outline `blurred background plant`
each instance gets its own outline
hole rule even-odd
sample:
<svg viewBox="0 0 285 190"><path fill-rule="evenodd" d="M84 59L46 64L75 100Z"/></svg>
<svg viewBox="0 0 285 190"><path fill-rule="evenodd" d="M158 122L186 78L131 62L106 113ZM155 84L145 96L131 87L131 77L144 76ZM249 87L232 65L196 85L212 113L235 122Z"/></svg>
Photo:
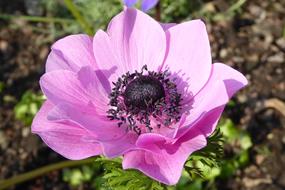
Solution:
<svg viewBox="0 0 285 190"><path fill-rule="evenodd" d="M27 10L28 15L22 15L0 14L0 19L9 20L13 20L16 22L12 22L12 27L21 27L19 20L38 23L39 22L49 23L48 27L49 31L44 31L49 34L54 38L72 33L78 33L82 32L89 33L93 33L100 28L105 29L111 18L121 10L122 10L122 4L121 0L110 0L106 1L96 0L73 0L75 1L67 0L25 0L24 4ZM212 1L192 0L194 1L182 0L173 1L169 0L161 0L160 6L163 11L161 13L161 22L180 22L184 20L189 20L195 18L203 18L207 20L229 19L239 13L240 13L242 5L247 1L245 0L231 0L228 9L222 12L218 12ZM155 12L155 8L149 12L154 16ZM32 28L37 31L41 29L38 28ZM69 6L71 1L73 6ZM81 16L77 17L79 12ZM51 38L50 41L54 41Z"/></svg>
<svg viewBox="0 0 285 190"><path fill-rule="evenodd" d="M34 93L30 91L26 91L22 96L21 99L16 105L14 109L14 111L16 119L17 119L23 122L26 126L30 126L32 124L32 120L35 115L38 111L44 100L45 99L43 95L41 94Z"/></svg>
<svg viewBox="0 0 285 190"><path fill-rule="evenodd" d="M0 1L0 106L2 125L0 125L0 165L4 167L0 171L0 190L7 181L2 180L21 173L25 175L16 183L30 180L34 182L18 185L14 189L21 189L39 184L43 184L45 180L54 182L46 189L55 189L57 184L60 189L87 189L91 188L103 190L112 189L135 189L139 186L143 189L165 189L214 190L223 188L223 183L232 179L236 176L249 171L260 172L255 175L262 175L262 171L254 168L262 163L272 152L271 148L261 143L265 139L273 140L277 137L271 126L282 126L282 121L265 107L255 108L266 98L273 96L284 98L278 89L271 96L262 91L263 83L261 88L253 87L250 97L256 102L252 106L245 92L229 103L223 118L219 124L219 131L210 137L208 147L192 155L185 165L185 170L179 184L175 187L166 187L133 170L123 171L119 159L109 160L99 157L92 161L77 162L70 164L44 146L36 147L37 141L32 137L18 135L18 131L29 127L34 116L44 99L39 90L38 83L39 76L44 72L44 62L49 51L49 46L57 39L68 34L79 33L85 33L92 34L99 29L106 29L107 25L112 17L122 10L121 0L18 0ZM260 85L261 79L256 76L266 71L262 70L255 75L250 72L268 61L278 66L271 71L269 66L268 73L277 70L274 77L281 77L275 80L282 88L282 76L284 81L284 71L278 68L284 61L284 48L285 24L280 24L279 20L284 21L284 14L281 1L273 0L266 2L239 0L160 0L161 22L172 22L177 23L187 20L198 18L203 18L206 22L211 34L210 39L212 43L214 60L221 59L254 77L258 78L256 85ZM268 184L272 183L267 177L263 177L261 182L253 181L245 177L241 183L249 183L246 187L250 189L255 184ZM245 52L255 52L255 46L261 41L267 42L256 56L241 53L243 46ZM35 176L39 180L39 175L50 176L60 181L54 181L46 178L41 181L33 181ZM48 168L31 174L26 172L48 165ZM12 162L11 157L18 154L21 161ZM269 28L262 22L269 17L274 19L269 20L266 24L272 24ZM155 18L157 9L153 9L148 13ZM260 123L270 127L261 130L258 128ZM13 144L13 139L21 139L19 143ZM266 89L270 92L272 87L271 82ZM48 164L52 162L59 162L58 165ZM254 26L248 30L242 28ZM241 189L234 185L232 189ZM256 95L255 91L260 92L261 95ZM60 187L63 180L66 184ZM248 43L255 40L254 45ZM231 43L238 43L234 47ZM14 110L10 114L7 110ZM256 112L262 116L255 116ZM271 189L265 185L264 189ZM231 56L236 53L240 56ZM271 15L277 14L276 18ZM30 150L26 147L31 145ZM269 145L275 147L280 145ZM232 36L229 36L228 29Z"/></svg>

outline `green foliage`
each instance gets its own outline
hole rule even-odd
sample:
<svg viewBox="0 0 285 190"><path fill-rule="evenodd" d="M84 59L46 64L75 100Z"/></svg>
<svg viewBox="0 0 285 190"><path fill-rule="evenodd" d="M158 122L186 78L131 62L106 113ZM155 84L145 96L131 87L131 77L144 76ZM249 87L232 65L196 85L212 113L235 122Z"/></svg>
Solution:
<svg viewBox="0 0 285 190"><path fill-rule="evenodd" d="M72 1L80 13L76 15L82 18L80 19L77 18L76 21L70 12L69 12L67 8L63 6L65 4L61 4L56 1L43 0L43 4L45 8L50 15L54 17L59 17L67 19L73 19L75 22L62 22L58 24L51 23L49 32L52 36L51 41L54 41L54 39L67 34L72 33L83 33L85 32L82 27L82 20L84 18L83 25L91 25L93 31L97 31L99 29L105 29L112 17L118 13L122 10L122 4L121 0L110 0L106 1L98 0L74 0Z"/></svg>
<svg viewBox="0 0 285 190"><path fill-rule="evenodd" d="M2 93L4 89L5 85L3 84L5 83L0 81L0 93Z"/></svg>
<svg viewBox="0 0 285 190"><path fill-rule="evenodd" d="M64 0L64 1L66 8L70 11L77 22L81 27L85 33L91 36L94 35L94 31L93 28L85 18L80 12L80 11L77 6L73 3L73 0Z"/></svg>
<svg viewBox="0 0 285 190"><path fill-rule="evenodd" d="M223 160L220 175L221 178L226 178L232 176L239 168L243 167L248 164L249 160L249 150L252 146L252 143L251 138L247 132L241 129L236 128L233 123L230 119L226 119L221 121L219 127L224 135L226 141L231 147L235 147L233 156L229 158Z"/></svg>
<svg viewBox="0 0 285 190"><path fill-rule="evenodd" d="M175 22L175 23L179 22L183 20L190 19L193 15L194 12L198 12L202 8L203 4L203 1L201 0L190 0L192 1L186 0L175 0L177 1L169 0L161 0L161 9L163 10L162 13L161 18L163 22ZM151 13L155 12L154 11L153 9Z"/></svg>
<svg viewBox="0 0 285 190"><path fill-rule="evenodd" d="M208 139L208 145L204 148L198 151L191 155L185 165L185 171L189 174L191 181L186 182L184 185L178 184L179 189L191 189L192 187L196 190L215 189L215 184L213 183L216 178L227 178L235 174L238 169L248 164L249 160L249 150L252 145L251 139L249 135L246 131L236 128L233 123L230 119L222 119L218 126L217 130ZM231 157L223 158L224 152L223 144L224 145L236 148L234 153Z"/></svg>
<svg viewBox="0 0 285 190"><path fill-rule="evenodd" d="M228 107L232 108L236 106L236 102L232 100L230 100L227 105L227 107Z"/></svg>
<svg viewBox="0 0 285 190"><path fill-rule="evenodd" d="M74 1L81 13L84 18L93 26L95 30L101 29L105 29L108 24L113 16L114 16L122 10L122 5L123 7L121 0L110 0L106 1L98 0L78 0Z"/></svg>
<svg viewBox="0 0 285 190"><path fill-rule="evenodd" d="M233 144L238 144L241 150L248 150L252 145L251 137L249 135L245 130L239 129L234 126L233 122L229 119L226 119L221 121L219 127L221 131L226 139L228 143Z"/></svg>
<svg viewBox="0 0 285 190"><path fill-rule="evenodd" d="M44 10L47 12L48 16L56 16L62 18L72 18L72 16L70 12L65 7L63 3L58 3L58 1L44 0L40 0L41 2L41 4Z"/></svg>
<svg viewBox="0 0 285 190"><path fill-rule="evenodd" d="M58 38L65 35L73 33L83 33L84 31L81 26L88 26L88 31L96 31L99 29L105 29L113 16L120 12L122 9L122 0L110 0L106 1L98 0L72 0L78 10L77 19L71 13L62 1L40 0L40 5L46 15L42 16L27 15L23 16L7 15L0 14L0 19L5 19L9 20L14 19L22 19L31 22L43 22L47 23L47 28L41 28L30 25L28 26L37 32L41 32L45 34L49 34L45 41L41 41L41 43L53 42ZM246 2L246 0L232 0L228 2L229 8L222 12L218 12L214 5L213 1L201 0L175 0L177 1L169 0L160 0L161 4L161 22L173 22L177 23L194 18L202 18L208 21L216 21L232 19L235 15L240 13L242 7ZM148 13L153 16L155 15L155 9L153 9ZM11 22L12 27L17 29L16 22Z"/></svg>
<svg viewBox="0 0 285 190"><path fill-rule="evenodd" d="M44 96L42 94L38 94L34 93L31 91L26 91L21 98L21 99L16 105L14 108L15 118L21 121L26 125L28 126L31 125L32 121L33 118L38 111L44 100Z"/></svg>
<svg viewBox="0 0 285 190"><path fill-rule="evenodd" d="M63 172L63 179L64 181L69 183L72 186L78 186L86 182L88 182L92 180L97 174L98 168L99 167L94 164L92 165L84 165L78 168L70 169L64 169Z"/></svg>
<svg viewBox="0 0 285 190"><path fill-rule="evenodd" d="M220 130L221 129L217 129L207 140L207 146L204 148L196 152L191 156L192 158L195 157L200 158L201 162L211 167L216 166L218 165L220 160L222 159L224 154L223 149L223 144L224 142L223 135Z"/></svg>
<svg viewBox="0 0 285 190"><path fill-rule="evenodd" d="M202 18L208 21L215 21L228 20L232 19L235 15L241 12L241 9L243 5L248 1L246 0L234 0L228 1L229 8L227 10L220 12L216 9L214 4L213 1L199 0L194 0L190 1L186 0L179 0L175 1L169 0L161 0L161 4L163 12L162 13L161 17L163 22L174 22L176 23L185 20L187 20L195 18Z"/></svg>
<svg viewBox="0 0 285 190"><path fill-rule="evenodd" d="M217 176L219 173L218 167L220 163L223 156L223 147L222 145L224 141L222 134L218 129L214 134L209 137L207 146L201 150L196 152L190 156L185 165L185 170L179 184L175 187L168 187L146 176L140 172L136 170L122 170L122 159L120 158L110 160L102 157L97 159L96 162L104 168L104 173L102 177L102 183L105 188L119 190L121 189L134 190L132 189L147 190L182 189L188 187L186 188L202 187L202 181L207 179L211 179Z"/></svg>
<svg viewBox="0 0 285 190"><path fill-rule="evenodd" d="M105 171L103 177L104 183L103 181L104 186L108 189L125 190L162 190L166 189L166 187L158 182L151 179L140 172L136 170L123 170L122 167L122 163L121 158L118 158L111 160L100 157L95 161L98 162L103 166Z"/></svg>
<svg viewBox="0 0 285 190"><path fill-rule="evenodd" d="M224 154L223 151L223 144L224 140L221 132L218 128L207 140L207 146L191 155L187 161L184 168L185 168L191 179L193 179L201 177L204 179L210 179L216 176L219 173L214 169L219 167L221 160L222 159Z"/></svg>

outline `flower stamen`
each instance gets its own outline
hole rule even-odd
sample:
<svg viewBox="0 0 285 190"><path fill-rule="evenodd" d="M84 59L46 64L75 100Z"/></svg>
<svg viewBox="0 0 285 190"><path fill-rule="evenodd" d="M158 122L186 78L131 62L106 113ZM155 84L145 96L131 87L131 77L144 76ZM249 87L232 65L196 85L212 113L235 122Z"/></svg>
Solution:
<svg viewBox="0 0 285 190"><path fill-rule="evenodd" d="M111 107L107 112L109 120L118 120L118 127L120 127L124 124L127 124L126 131L133 131L139 135L144 132L152 132L153 129L152 120L156 120L156 127L159 128L163 125L168 126L180 120L181 114L180 116L181 107L180 103L182 99L177 90L176 84L169 78L170 74L166 71L162 72L158 72L148 71L147 67L146 65L142 67L141 72L136 71L131 74L128 72L118 79L117 82L113 82L114 86L109 96L110 100L109 104Z"/></svg>

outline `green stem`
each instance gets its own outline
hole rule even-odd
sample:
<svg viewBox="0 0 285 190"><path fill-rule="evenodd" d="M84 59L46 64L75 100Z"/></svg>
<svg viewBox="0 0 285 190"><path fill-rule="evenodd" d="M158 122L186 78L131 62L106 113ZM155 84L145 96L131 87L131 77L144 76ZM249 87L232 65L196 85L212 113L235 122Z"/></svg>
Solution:
<svg viewBox="0 0 285 190"><path fill-rule="evenodd" d="M0 189L2 190L22 182L30 180L37 177L45 174L52 171L61 169L69 167L79 166L80 165L89 164L94 162L94 158L89 158L89 159L74 161L65 161L54 164L49 165L23 174L12 177L12 178L0 181Z"/></svg>
<svg viewBox="0 0 285 190"><path fill-rule="evenodd" d="M21 19L32 22L46 22L51 23L49 22L56 23L71 23L75 21L71 19L56 18L52 17L48 17L32 16L18 16L6 14L0 14L0 19L10 20L15 19Z"/></svg>
<svg viewBox="0 0 285 190"><path fill-rule="evenodd" d="M237 10L238 9L243 6L244 2L245 4L247 0L240 0L238 1L229 8L228 12L233 12Z"/></svg>
<svg viewBox="0 0 285 190"><path fill-rule="evenodd" d="M93 28L91 26L85 19L81 14L79 10L77 8L72 1L73 0L64 0L64 2L66 6L72 14L76 20L81 26L85 32L89 35L93 35L94 33Z"/></svg>
<svg viewBox="0 0 285 190"><path fill-rule="evenodd" d="M229 7L229 9L228 9L223 13L221 13L214 15L212 19L215 21L226 20L232 18L234 16L235 12L236 11L242 7L247 1L248 0L238 0L238 1Z"/></svg>

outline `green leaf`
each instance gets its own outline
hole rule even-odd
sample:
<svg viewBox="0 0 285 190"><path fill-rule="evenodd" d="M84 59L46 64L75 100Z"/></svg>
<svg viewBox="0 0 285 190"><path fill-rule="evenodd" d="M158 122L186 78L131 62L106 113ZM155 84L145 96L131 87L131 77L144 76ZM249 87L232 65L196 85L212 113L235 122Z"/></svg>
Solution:
<svg viewBox="0 0 285 190"><path fill-rule="evenodd" d="M244 150L246 150L250 148L251 146L252 148L252 142L251 138L247 133L243 133L241 136L240 140L241 148Z"/></svg>
<svg viewBox="0 0 285 190"><path fill-rule="evenodd" d="M232 121L229 119L225 119L220 122L219 127L224 136L225 137L230 140L233 140L238 137L239 133L237 129L234 125Z"/></svg>
<svg viewBox="0 0 285 190"><path fill-rule="evenodd" d="M232 107L236 106L236 103L232 100L230 100L227 105L228 107Z"/></svg>
<svg viewBox="0 0 285 190"><path fill-rule="evenodd" d="M239 155L238 162L240 167L243 166L244 166L249 163L249 152L246 150L242 151L243 152Z"/></svg>
<svg viewBox="0 0 285 190"><path fill-rule="evenodd" d="M15 105L14 110L15 115L16 119L20 120L21 121L26 125L31 125L33 118L40 108L45 98L44 97L42 94L38 94L31 91L26 91L22 96L20 101Z"/></svg>
<svg viewBox="0 0 285 190"><path fill-rule="evenodd" d="M187 161L185 165L185 170L189 175L192 180L197 180L195 179L201 178L205 180L208 179L212 179L216 177L216 176L220 174L220 171L219 166L222 160L224 154L223 149L223 145L224 141L223 136L219 128L206 140L208 141L207 146L200 150L192 154Z"/></svg>
<svg viewBox="0 0 285 190"><path fill-rule="evenodd" d="M105 171L103 176L102 177L104 180L104 185L110 189L121 190L119 189L126 190L164 190L166 187L158 182L151 179L140 172L136 170L123 170L121 167L121 158L118 158L110 160L102 157L96 159L96 162L103 166Z"/></svg>
<svg viewBox="0 0 285 190"><path fill-rule="evenodd" d="M202 181L200 180L194 180L196 181L192 181L194 182L190 184L192 185L189 185L187 189L192 190L192 189L195 190L203 190Z"/></svg>

